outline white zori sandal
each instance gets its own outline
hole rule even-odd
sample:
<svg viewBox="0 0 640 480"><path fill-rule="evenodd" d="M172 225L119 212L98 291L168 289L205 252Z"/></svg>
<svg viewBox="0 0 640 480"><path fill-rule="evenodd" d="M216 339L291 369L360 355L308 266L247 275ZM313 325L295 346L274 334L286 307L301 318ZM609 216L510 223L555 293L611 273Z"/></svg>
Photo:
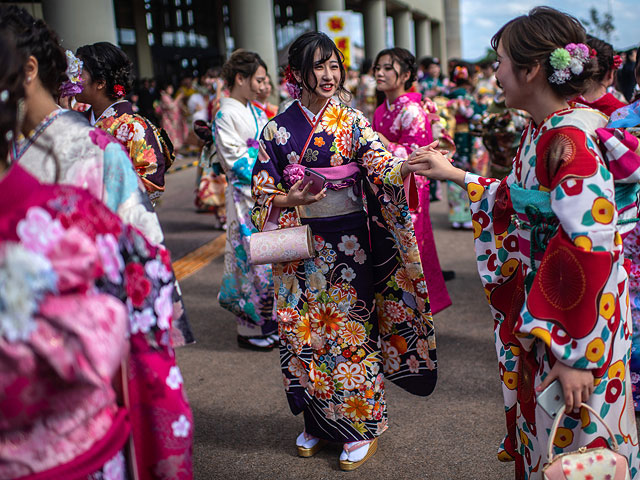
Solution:
<svg viewBox="0 0 640 480"><path fill-rule="evenodd" d="M342 471L351 471L357 469L376 453L378 445L378 438L373 439L373 440L345 443L340 457L339 464Z"/></svg>
<svg viewBox="0 0 640 480"><path fill-rule="evenodd" d="M303 431L296 439L297 452L300 457L310 457L314 455L323 448L327 441L310 435Z"/></svg>

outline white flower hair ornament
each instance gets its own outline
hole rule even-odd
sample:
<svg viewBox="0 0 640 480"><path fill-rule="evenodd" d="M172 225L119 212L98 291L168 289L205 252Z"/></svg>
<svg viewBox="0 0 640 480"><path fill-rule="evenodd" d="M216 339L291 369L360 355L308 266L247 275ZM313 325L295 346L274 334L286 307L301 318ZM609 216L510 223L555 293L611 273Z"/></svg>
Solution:
<svg viewBox="0 0 640 480"><path fill-rule="evenodd" d="M553 51L550 56L550 63L554 71L552 75L548 77L549 82L560 85L565 83L574 76L580 75L584 69L584 65L596 54L588 46L582 43L569 43L563 48L558 48Z"/></svg>
<svg viewBox="0 0 640 480"><path fill-rule="evenodd" d="M61 97L70 97L82 92L83 88L83 82L81 75L83 68L83 62L74 55L70 50L66 50L67 64L66 74L68 79L62 83L60 90Z"/></svg>

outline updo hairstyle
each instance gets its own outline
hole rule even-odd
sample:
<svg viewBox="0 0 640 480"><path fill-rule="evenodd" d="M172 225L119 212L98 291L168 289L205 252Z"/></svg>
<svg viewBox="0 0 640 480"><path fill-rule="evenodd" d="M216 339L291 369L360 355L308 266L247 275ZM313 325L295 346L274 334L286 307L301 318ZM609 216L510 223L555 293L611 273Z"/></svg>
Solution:
<svg viewBox="0 0 640 480"><path fill-rule="evenodd" d="M401 75L409 72L410 74L409 78L404 84L404 89L407 90L410 88L417 77L417 70L416 59L414 55L406 49L398 47L391 48L380 51L376 57L374 64L374 70L378 65L379 61L383 56L388 55L391 57L392 61L398 64L400 71L394 70L396 74L396 79Z"/></svg>
<svg viewBox="0 0 640 480"><path fill-rule="evenodd" d="M587 34L587 45L591 48L595 50L596 54L595 70L592 76L592 80L597 83L602 82L607 74L614 69L614 51L612 45L602 40Z"/></svg>
<svg viewBox="0 0 640 480"><path fill-rule="evenodd" d="M550 61L551 53L558 48L564 48L571 43L586 43L586 33L580 22L574 17L549 7L535 7L528 14L517 17L505 24L492 38L491 44L496 52L500 41L515 70L523 70L538 64L542 66L547 79L555 73ZM549 82L550 86L556 94L563 98L572 98L584 92L595 70L594 60L590 59L583 66L583 71L578 75L572 74L568 80L561 84Z"/></svg>
<svg viewBox="0 0 640 480"><path fill-rule="evenodd" d="M288 62L289 66L293 72L298 72L301 77L300 87L311 92L316 92L317 85L308 82L316 82L314 72L314 58L316 50L320 49L320 63L326 62L334 53L338 59L340 71L340 78L337 90L338 97L344 102L349 102L353 96L348 90L344 88L344 84L346 77L346 73L344 65L344 56L330 38L322 32L312 31L303 34L294 41L291 45L288 52Z"/></svg>
<svg viewBox="0 0 640 480"><path fill-rule="evenodd" d="M236 75L240 74L244 78L251 78L256 72L261 65L266 71L267 69L266 64L257 53L248 51L243 49L239 49L234 51L228 60L224 64L222 68L221 75L230 90L233 88L235 84Z"/></svg>
<svg viewBox="0 0 640 480"><path fill-rule="evenodd" d="M79 47L76 54L78 58L83 61L83 68L87 70L93 82L100 81L105 81L105 92L108 97L115 100L131 93L133 82L132 63L128 56L118 47L108 42L100 42L90 45L86 45ZM114 88L117 84L124 88L124 95L118 94Z"/></svg>
<svg viewBox="0 0 640 480"><path fill-rule="evenodd" d="M12 5L0 6L0 31L7 36L6 40L13 44L24 64L31 55L38 61L38 78L45 89L57 99L60 86L67 78L66 73L67 65L66 56L61 46L57 35L42 19L34 19L25 9ZM6 70L5 63L0 63L2 69Z"/></svg>

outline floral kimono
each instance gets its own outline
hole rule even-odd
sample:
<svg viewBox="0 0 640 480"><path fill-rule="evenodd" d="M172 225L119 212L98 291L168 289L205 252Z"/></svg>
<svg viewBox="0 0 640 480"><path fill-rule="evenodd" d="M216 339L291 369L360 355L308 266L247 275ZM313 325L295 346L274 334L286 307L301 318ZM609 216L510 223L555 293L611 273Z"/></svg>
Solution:
<svg viewBox="0 0 640 480"><path fill-rule="evenodd" d="M181 100L173 97L166 92L162 92L156 110L161 119L161 126L167 133L175 150L179 150L184 144L189 132L188 126L182 112Z"/></svg>
<svg viewBox="0 0 640 480"><path fill-rule="evenodd" d="M238 332L246 336L257 336L275 333L277 328L273 311L273 285L270 265L252 265L249 256L249 240L252 232L256 231L251 219L251 211L253 204L251 193L251 173L258 155L258 137L267 120L263 112L250 104L245 105L234 99L229 97L221 99L221 106L216 115L214 126L218 160L226 176L227 188L225 195L226 207L227 235L225 251L225 261L221 289L218 297L221 305L236 315L239 323Z"/></svg>
<svg viewBox="0 0 640 480"><path fill-rule="evenodd" d="M289 404L294 415L304 411L305 431L310 435L338 442L349 442L375 438L388 428L384 376L415 395L428 396L434 388L436 381L436 343L428 295L400 170L403 162L386 151L362 113L331 98L316 118L297 101L267 124L261 135L262 154L253 169L254 221L260 230L293 226L299 221L309 225L314 235L315 255L312 259L273 266L283 378ZM305 168L311 168L327 177L327 197L320 201L297 209L272 207L274 196L285 194L302 175ZM408 191L416 196L414 184ZM410 187L412 175L405 181Z"/></svg>
<svg viewBox="0 0 640 480"><path fill-rule="evenodd" d="M473 138L470 132L470 122L472 117L479 112L479 106L471 95L463 88L457 88L449 94L450 99L447 106L455 114L455 128L453 138L456 149L453 159L453 163L456 167L471 171L472 166L473 144ZM449 206L449 221L453 224L464 224L471 221L471 214L469 208L469 202L465 191L453 182L448 181L447 186L447 198Z"/></svg>
<svg viewBox="0 0 640 480"><path fill-rule="evenodd" d="M96 120L92 109L86 112L92 124L114 136L125 148L130 157L136 171L140 177L151 201L157 200L164 191L164 180L165 172L170 168L173 157L172 145L169 149L165 139L161 136L161 131L146 119L134 112L133 106L129 101L121 100L111 105Z"/></svg>
<svg viewBox="0 0 640 480"><path fill-rule="evenodd" d="M406 93L398 97L391 105L386 99L376 110L374 116L374 129L384 135L390 141L386 149L396 157L406 159L415 149L429 144L432 140L431 126L427 118L427 114L421 104L421 95L417 93ZM415 178L418 185L419 204L417 210L412 213L416 238L419 247L421 260L429 292L432 313L435 314L449 306L451 302L444 280L439 262L429 214L430 186L426 178L419 176Z"/></svg>
<svg viewBox="0 0 640 480"><path fill-rule="evenodd" d="M632 478L638 478L638 444L631 392L629 363L632 327L628 311L628 278L623 263L622 241L616 223L619 217L613 189L618 160L609 158L608 167L599 146L599 129L607 124L606 116L590 108L578 107L559 111L544 119L539 126L531 124L526 129L510 175L500 182L467 173L466 184L471 204L478 268L495 321L495 341L506 411L507 434L498 454L501 461L515 460L517 479L540 478L546 459L548 435L554 420L537 405L535 390L558 360L574 368L589 369L594 373L596 387L588 402L612 428L623 454L628 458ZM604 427L583 408L578 413L564 417L553 443L554 453L573 451L582 446L603 445L608 436ZM635 166L640 159L630 151Z"/></svg>
<svg viewBox="0 0 640 480"><path fill-rule="evenodd" d="M162 246L154 246L132 227L123 225L119 218L86 191L70 186L41 184L18 165L13 165L0 184L0 275L0 478L31 479L33 475L46 470L49 478L127 479L122 451L132 431L135 470L139 479L191 479L192 420L168 333L171 325L173 280L167 251ZM123 365L127 375L122 405L117 404L112 382L120 383L118 369Z"/></svg>
<svg viewBox="0 0 640 480"><path fill-rule="evenodd" d="M131 167L131 161L122 147L114 138L97 128L91 127L81 115L73 111L57 110L46 117L28 137L17 142L11 152L11 162L17 162L42 182L75 185L86 189L119 216L123 222L134 226L142 232L148 240L155 244L163 243L163 233L156 214L148 199L143 193L140 180ZM195 342L185 311L177 284L174 293L174 324L171 332L175 347Z"/></svg>
<svg viewBox="0 0 640 480"><path fill-rule="evenodd" d="M636 223L634 228L624 239L624 245L625 257L630 260L629 288L630 307L633 324L633 331L631 353L631 379L633 390L633 398L636 411L640 411L640 223ZM622 107L611 114L610 121L607 127L624 129L630 134L640 138L640 100L627 106Z"/></svg>

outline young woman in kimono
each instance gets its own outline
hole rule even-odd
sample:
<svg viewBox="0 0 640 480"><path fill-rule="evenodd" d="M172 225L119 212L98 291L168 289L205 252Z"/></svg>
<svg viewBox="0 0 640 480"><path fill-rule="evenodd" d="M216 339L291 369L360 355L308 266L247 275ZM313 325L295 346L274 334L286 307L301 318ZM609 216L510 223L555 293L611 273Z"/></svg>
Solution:
<svg viewBox="0 0 640 480"><path fill-rule="evenodd" d="M283 379L292 413L304 413L304 431L296 440L299 456L312 456L328 441L344 443L339 466L346 471L356 468L377 451L377 438L388 428L384 376L415 395L428 396L436 384L435 336L429 300L408 205L415 207L416 193L409 163L388 153L362 113L339 102L333 95L344 95L345 72L341 55L332 40L323 33L309 32L299 37L289 48L288 87L300 98L266 125L261 136L262 153L253 169L254 221L259 230L292 227L300 221L311 226L314 236L315 256L307 260L273 265ZM306 167L328 178L324 190L314 195L301 186ZM408 158L417 158L422 150L417 149ZM410 193L408 201L405 186Z"/></svg>
<svg viewBox="0 0 640 480"><path fill-rule="evenodd" d="M126 153L117 141L101 130L90 126L80 114L59 109L54 100L67 67L64 52L60 49L56 35L42 21L33 19L24 9L13 6L1 6L0 11L0 31L16 46L11 53L21 61L25 72L25 79L21 131L11 142L10 160L38 178L41 182L74 185L87 190L121 218L123 222L140 230L168 259L168 254L162 245L163 235L157 218ZM159 443L152 447L152 439L162 442L158 432L168 432L161 413L166 409L163 398L173 398L174 410L186 416L191 415L181 384L176 389L168 386L162 377L163 365L169 370L179 373L175 357L174 346L192 342L193 337L183 311L180 295L173 288L164 290L163 294L172 294L172 318L180 317L180 325L170 324L161 344L141 333L132 344L129 365L131 373L129 389L136 392L131 404L137 409L152 413L142 416L137 416L133 431L139 454L145 457L139 459L140 465L160 465L170 456L189 466L191 461L190 449L180 456L169 452ZM147 282L140 276L140 284L128 286L143 293L149 288ZM174 281L174 276L171 270L168 275ZM131 330L136 330L132 319Z"/></svg>
<svg viewBox="0 0 640 480"><path fill-rule="evenodd" d="M603 445L609 434L581 405L584 401L596 410L612 429L629 464L631 478L639 478L638 440L631 396L629 360L632 328L628 310L628 280L625 268L613 184L625 165L600 150L599 136L608 119L602 113L583 106L570 107L565 99L582 92L594 66L583 27L576 19L548 7L538 7L504 25L491 41L500 62L496 75L504 91L507 107L526 110L533 118L524 133L511 173L502 181L481 177L452 166L444 156L434 150L429 156L429 167L422 172L431 178L453 181L467 190L471 204L478 268L495 321L495 338L506 411L507 434L498 454L502 461L515 461L517 479L540 478L553 419L537 404L536 395L557 379L561 384L568 414L561 422L557 436L553 440L553 452L574 451L583 446ZM640 157L626 149L625 161L638 167Z"/></svg>
<svg viewBox="0 0 640 480"><path fill-rule="evenodd" d="M577 97L574 101L598 110L609 116L616 110L627 105L607 90L613 85L615 79L615 75L622 62L618 55L614 55L614 51L612 45L592 36L588 36L587 45L595 51L595 57L596 68L590 81L587 89L584 93Z"/></svg>
<svg viewBox="0 0 640 480"><path fill-rule="evenodd" d="M160 98L157 107L157 112L161 120L161 126L167 132L175 150L178 151L182 148L189 132L188 126L184 117L182 108L183 100L183 93L174 96L175 90L173 85L169 83L160 92Z"/></svg>
<svg viewBox="0 0 640 480"><path fill-rule="evenodd" d="M407 91L415 81L417 68L415 58L408 50L399 47L380 51L374 62L374 72L377 90L385 94L385 100L376 109L373 120L373 127L386 149L396 157L406 159L415 149L430 144L433 140L430 122L423 107L421 94ZM432 313L436 314L451 304L439 262L429 214L430 186L428 179L420 176L416 178L418 189L418 208L412 214L417 242L430 296Z"/></svg>
<svg viewBox="0 0 640 480"><path fill-rule="evenodd" d="M83 63L82 79L84 84L83 91L76 96L77 101L91 105L90 109L85 113L89 119L91 124L113 135L126 149L151 201L157 200L164 191L164 176L173 159L173 147L162 137L162 133L147 119L134 112L133 104L124 98L131 90L133 81L132 64L129 58L119 47L107 42L99 42L92 45L86 45L78 48L76 54Z"/></svg>
<svg viewBox="0 0 640 480"><path fill-rule="evenodd" d="M630 260L629 287L630 309L633 322L633 331L631 353L631 379L634 404L636 411L640 411L640 223L635 223L629 233L623 239L625 257ZM640 101L636 101L611 113L610 119L607 128L624 129L628 134L640 139ZM640 61L635 70L636 79L640 82ZM637 195L638 185L631 193L632 198Z"/></svg>
<svg viewBox="0 0 640 480"><path fill-rule="evenodd" d="M25 91L36 80L12 36L2 29L0 39L0 193L0 330L0 477L27 480L64 478L73 480L128 479L124 450L132 431L136 461L129 467L140 479L191 478L192 417L181 387L182 379L168 348L173 285L168 252L161 246L153 246L137 229L126 225L102 203L84 189L66 185L42 185L17 162L8 167L7 156L23 119L19 112ZM121 369L130 350L135 374L157 384L167 384L172 390L153 388L156 407L150 411L145 401L150 394L123 379ZM140 426L149 423L145 416L161 413L163 429L155 428L143 439L137 438ZM33 20L29 27L42 39L50 34L44 22ZM38 73L45 82L52 79L46 67ZM0 14L4 20L17 12L2 8ZM157 355L146 346L151 341L163 354ZM141 355L153 358L141 364L134 360ZM148 459L161 456L161 462L149 464ZM140 369L153 369L152 376Z"/></svg>
<svg viewBox="0 0 640 480"><path fill-rule="evenodd" d="M453 137L456 149L453 158L453 163L457 168L470 169L472 165L473 145L474 139L469 130L472 117L481 111L471 92L474 87L474 74L471 70L471 66L465 63L460 63L454 67L451 76L451 82L454 86L448 96L449 100L447 106L455 118L455 125ZM453 182L447 182L447 199L449 206L449 220L453 229L471 229L472 225L468 199L466 192Z"/></svg>
<svg viewBox="0 0 640 480"><path fill-rule="evenodd" d="M277 339L277 324L274 318L273 301L273 283L270 265L252 265L249 256L249 240L254 228L251 219L253 200L251 194L251 174L258 155L258 137L267 120L263 111L252 105L258 93L264 89L267 81L266 65L256 53L238 49L223 66L222 75L231 89L229 97L220 99L220 108L214 119L214 131L218 160L226 176L227 188L225 193L227 228L224 268L221 287L218 297L220 304L236 316L238 332L237 340L240 347L261 350L268 350L273 348Z"/></svg>

